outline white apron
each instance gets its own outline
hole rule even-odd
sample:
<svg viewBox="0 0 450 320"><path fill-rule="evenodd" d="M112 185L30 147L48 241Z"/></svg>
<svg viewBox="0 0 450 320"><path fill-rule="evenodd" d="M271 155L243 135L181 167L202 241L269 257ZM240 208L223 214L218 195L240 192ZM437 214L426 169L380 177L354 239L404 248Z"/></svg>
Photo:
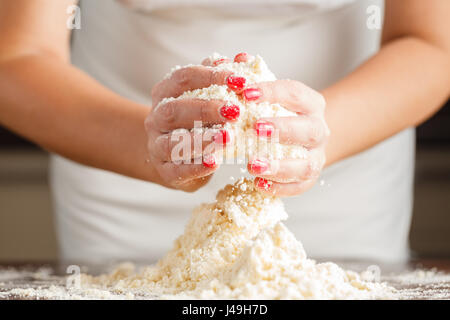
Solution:
<svg viewBox="0 0 450 320"><path fill-rule="evenodd" d="M297 79L319 90L343 77L377 51L380 33L366 27L368 4L384 5L381 1L322 1L318 0L252 1L248 0L202 1L103 0L105 1L81 1L81 29L73 32L72 62L107 87L127 98L150 105L150 90L173 66L198 62L215 51L230 56L242 51L262 55L278 78ZM305 194L284 200L290 217L286 224L304 244L306 251L313 257L372 259L388 261L403 260L409 255L407 242L412 208L412 190L414 159L414 129L408 129L363 153L335 164L324 171L321 182ZM230 176L240 176L239 170L231 165L223 166L215 175L208 185L195 193L184 193L78 164L58 156L51 156L51 182L62 259L102 263L120 260L154 260L162 256L172 245L172 241L181 233L193 207L200 203L213 200L217 190L231 182Z"/></svg>

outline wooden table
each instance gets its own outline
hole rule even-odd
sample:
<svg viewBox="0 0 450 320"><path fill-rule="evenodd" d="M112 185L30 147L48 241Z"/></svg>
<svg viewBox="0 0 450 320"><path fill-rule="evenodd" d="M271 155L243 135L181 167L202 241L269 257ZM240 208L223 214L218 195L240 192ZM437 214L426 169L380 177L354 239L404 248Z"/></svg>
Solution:
<svg viewBox="0 0 450 320"><path fill-rule="evenodd" d="M381 280L407 293L406 299L450 299L450 259L417 259L404 264L385 264L381 265L376 263L365 261L334 261L343 268L360 272L372 268L372 270L376 269L381 271ZM9 299L27 299L28 297L14 295L2 296L3 293L15 288L47 288L53 285L63 287L65 283L69 265L77 265L72 263L57 263L53 262L35 263L0 262L0 300ZM114 265L104 266L85 266L80 267L82 272L94 275L102 274L111 270ZM423 270L433 270L433 272L420 272L414 273L413 271L418 269ZM417 275L417 279L413 278Z"/></svg>

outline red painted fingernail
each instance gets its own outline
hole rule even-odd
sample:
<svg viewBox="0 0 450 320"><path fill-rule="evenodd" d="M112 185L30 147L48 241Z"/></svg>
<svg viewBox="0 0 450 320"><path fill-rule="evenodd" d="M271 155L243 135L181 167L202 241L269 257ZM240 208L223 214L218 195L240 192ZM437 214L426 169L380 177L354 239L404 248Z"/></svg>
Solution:
<svg viewBox="0 0 450 320"><path fill-rule="evenodd" d="M220 114L225 118L226 118L230 120L237 120L240 114L240 110L239 106L235 105L224 105L220 110Z"/></svg>
<svg viewBox="0 0 450 320"><path fill-rule="evenodd" d="M212 168L216 166L216 161L214 156L210 154L211 155L205 155L203 156L203 160L202 162L205 167Z"/></svg>
<svg viewBox="0 0 450 320"><path fill-rule="evenodd" d="M246 83L246 79L244 77L240 77L231 75L227 77L226 83L227 81L227 86L232 90L239 93L244 89Z"/></svg>
<svg viewBox="0 0 450 320"><path fill-rule="evenodd" d="M229 132L227 130L223 129L222 129L214 136L214 140L217 144L224 145L228 144L231 140L231 136Z"/></svg>
<svg viewBox="0 0 450 320"><path fill-rule="evenodd" d="M248 53L244 52L240 52L242 53L239 53L235 56L234 61L235 62L239 63L241 62L245 62L247 61L249 56Z"/></svg>
<svg viewBox="0 0 450 320"><path fill-rule="evenodd" d="M258 120L260 121L255 122L254 129L256 130L256 134L261 137L271 137L275 129L273 124L270 122L262 120Z"/></svg>
<svg viewBox="0 0 450 320"><path fill-rule="evenodd" d="M243 91L243 97L248 101L253 101L259 99L262 95L262 93L260 89L256 88L248 88Z"/></svg>
<svg viewBox="0 0 450 320"><path fill-rule="evenodd" d="M230 60L225 58L221 58L221 59L216 60L211 64L214 66L221 65L219 64L230 62Z"/></svg>
<svg viewBox="0 0 450 320"><path fill-rule="evenodd" d="M267 171L269 167L269 163L268 160L264 159L254 159L250 164L250 168L253 173L257 174L261 174Z"/></svg>
<svg viewBox="0 0 450 320"><path fill-rule="evenodd" d="M256 178L256 186L259 188L267 191L270 190L273 185L273 182L263 178Z"/></svg>

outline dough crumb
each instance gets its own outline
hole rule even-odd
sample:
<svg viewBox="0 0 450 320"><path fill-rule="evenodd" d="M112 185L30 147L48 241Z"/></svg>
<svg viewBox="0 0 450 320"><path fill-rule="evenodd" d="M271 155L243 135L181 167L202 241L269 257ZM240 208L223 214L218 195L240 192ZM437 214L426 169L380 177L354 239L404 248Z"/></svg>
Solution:
<svg viewBox="0 0 450 320"><path fill-rule="evenodd" d="M83 275L83 284L120 293L135 289L150 292L160 299L368 299L393 298L395 290L385 284L363 280L357 273L343 270L334 263L317 263L307 257L302 245L281 221L287 219L287 214L280 199L262 194L255 189L252 181L243 178L218 192L215 202L201 205L194 210L183 235L176 240L171 251L156 264L137 271L132 264L124 264L110 274L97 277Z"/></svg>

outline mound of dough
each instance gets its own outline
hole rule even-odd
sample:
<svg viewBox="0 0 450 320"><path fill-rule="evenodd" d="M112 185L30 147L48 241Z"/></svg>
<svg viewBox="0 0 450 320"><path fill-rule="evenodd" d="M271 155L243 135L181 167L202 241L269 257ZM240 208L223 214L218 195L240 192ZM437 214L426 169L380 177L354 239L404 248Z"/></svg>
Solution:
<svg viewBox="0 0 450 320"><path fill-rule="evenodd" d="M195 209L183 235L176 240L173 249L155 265L147 267L137 273L131 264L124 265L110 274L95 278L84 275L84 284L123 293L131 290L152 292L156 298L175 299L369 299L393 297L392 289L381 283L365 281L356 273L344 270L332 263L319 264L307 258L302 245L281 221L287 219L287 214L280 199L262 194L255 189L252 181L241 179L233 185L228 185L218 193L214 203L200 205Z"/></svg>
<svg viewBox="0 0 450 320"><path fill-rule="evenodd" d="M307 258L302 245L282 222L287 216L282 201L276 197L264 195L256 190L252 181L243 178L218 192L215 203L201 205L195 209L183 235L176 240L173 249L156 264L137 272L132 264L125 264L110 274L97 277L83 276L84 285L120 292L152 292L155 298L184 299L191 298L212 299L368 299L392 297L393 289L383 284L365 281L356 273L343 270L333 263L318 264ZM236 138L243 137L244 141L236 140L227 157L249 157L266 149L266 158L304 158L306 150L301 147L270 143L268 148L260 149L259 141L253 129L254 122L261 117L297 116L278 104L246 102L225 86L213 85L207 88L186 92L177 98L221 99L240 106L241 116L237 122L224 126L233 131ZM224 63L214 68L221 70L229 70L238 76L244 76L250 84L265 81L276 80L261 57L257 56L244 63ZM219 55L213 55L212 60L223 58ZM167 98L160 102L164 103L175 98ZM245 150L239 149L244 144Z"/></svg>
<svg viewBox="0 0 450 320"><path fill-rule="evenodd" d="M194 98L208 100L216 99L223 100L230 104L238 105L240 108L240 118L235 122L225 124L224 128L229 130L232 134L233 140L231 145L224 150L224 159L237 159L237 163L245 163L245 159L252 158L257 155L269 159L281 159L286 158L297 159L306 157L306 150L300 146L285 145L278 143L276 134L270 139L262 138L258 138L253 127L255 122L260 118L269 117L286 117L299 116L295 113L286 109L279 104L273 104L266 102L258 103L250 101L245 101L241 96L230 90L226 86L212 85L209 87L185 92L180 96L176 98L165 98L156 107L169 101L187 98ZM254 84L260 82L277 80L275 75L270 71L265 62L259 55L249 58L248 62L233 62L223 63L213 68L218 71L224 70L233 72L234 75L245 77L248 85ZM215 53L209 58L213 61L227 57ZM173 72L181 68L177 66L165 77L169 77Z"/></svg>

